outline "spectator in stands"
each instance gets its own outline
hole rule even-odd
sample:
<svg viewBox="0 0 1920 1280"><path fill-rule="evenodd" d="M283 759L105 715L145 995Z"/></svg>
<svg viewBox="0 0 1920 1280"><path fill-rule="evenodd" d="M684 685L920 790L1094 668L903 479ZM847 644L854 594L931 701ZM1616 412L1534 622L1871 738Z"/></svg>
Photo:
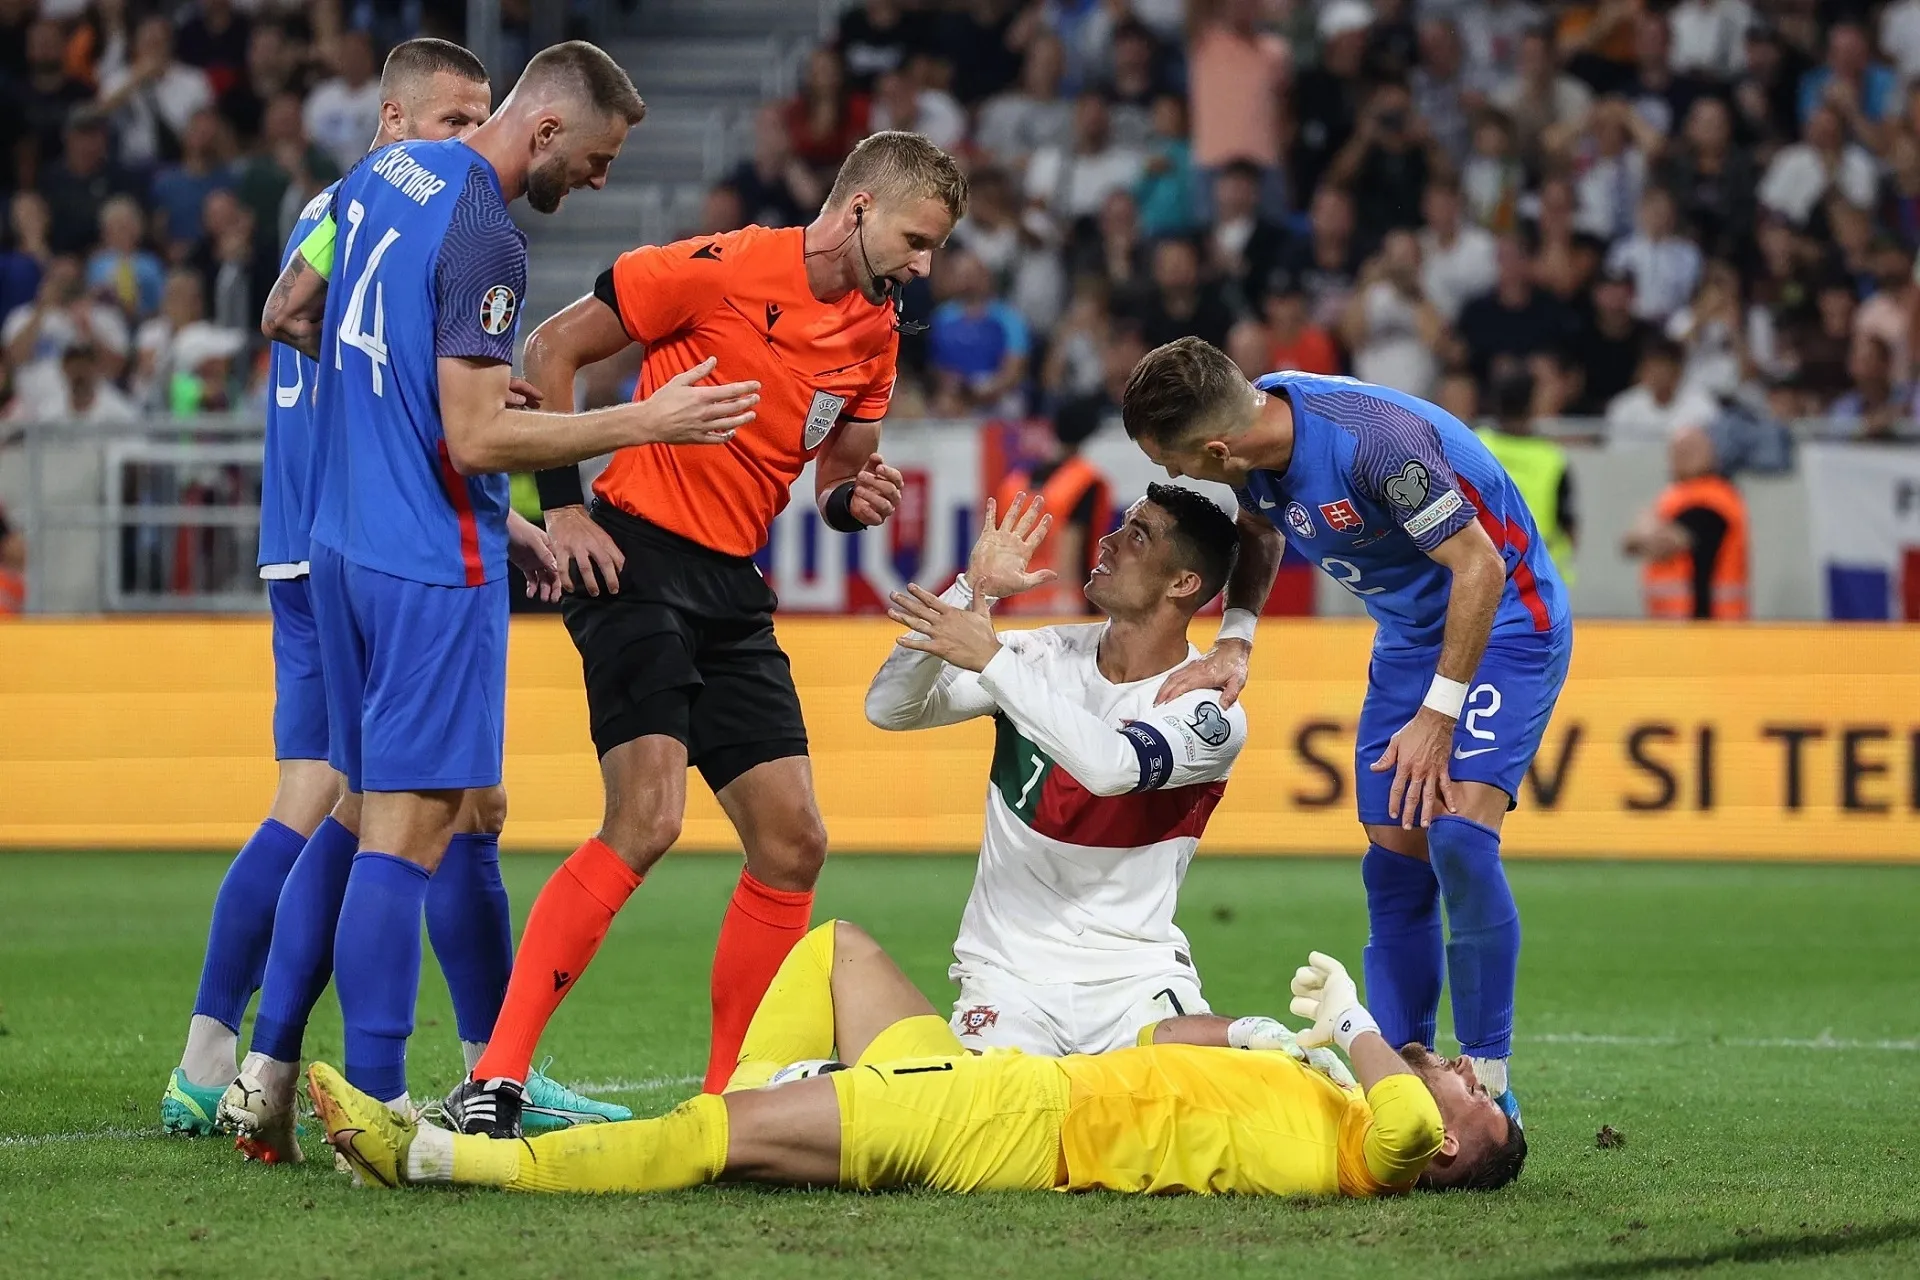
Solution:
<svg viewBox="0 0 1920 1280"><path fill-rule="evenodd" d="M166 408L175 418L224 413L234 408L241 393L235 362L247 344L247 334L235 329L202 323L187 326L173 339L173 369L167 384Z"/></svg>
<svg viewBox="0 0 1920 1280"><path fill-rule="evenodd" d="M1826 58L1822 65L1807 72L1800 80L1798 103L1799 117L1805 123L1822 105L1833 108L1844 117L1878 123L1895 110L1898 81L1891 69L1873 59L1873 52L1864 28L1854 21L1835 22L1827 31Z"/></svg>
<svg viewBox="0 0 1920 1280"><path fill-rule="evenodd" d="M1521 38L1540 20L1535 5L1515 0L1467 0L1456 8L1454 19L1465 55L1465 72L1468 85L1482 94L1516 73Z"/></svg>
<svg viewBox="0 0 1920 1280"><path fill-rule="evenodd" d="M1601 93L1613 92L1631 77L1635 54L1636 19L1643 6L1630 0L1577 0L1560 6L1555 25L1556 44L1569 70Z"/></svg>
<svg viewBox="0 0 1920 1280"><path fill-rule="evenodd" d="M129 60L132 44L132 19L128 12L127 0L95 0L75 20L67 40L67 70L96 91L104 78L125 68Z"/></svg>
<svg viewBox="0 0 1920 1280"><path fill-rule="evenodd" d="M1668 152L1659 169L1660 183L1675 194L1680 220L1690 227L1705 254L1733 258L1743 253L1751 238L1758 173L1749 150L1734 145L1732 114L1723 98L1703 96L1694 103L1686 118L1684 134Z"/></svg>
<svg viewBox="0 0 1920 1280"><path fill-rule="evenodd" d="M288 92L272 98L263 117L261 142L255 153L239 165L232 188L240 203L251 212L261 236L260 252L267 256L276 255L305 202L342 174L330 153L306 137L300 98ZM170 234L179 237L181 229L175 228Z"/></svg>
<svg viewBox="0 0 1920 1280"><path fill-rule="evenodd" d="M1143 174L1135 194L1143 229L1151 237L1191 234L1196 228L1197 213L1195 195L1197 176L1194 171L1184 98L1168 93L1154 101L1152 129L1143 151Z"/></svg>
<svg viewBox="0 0 1920 1280"><path fill-rule="evenodd" d="M1532 270L1536 285L1575 312L1584 314L1591 285L1601 266L1604 254L1598 239L1578 229L1578 208L1572 185L1565 178L1551 178L1541 183L1522 228L1532 256Z"/></svg>
<svg viewBox="0 0 1920 1280"><path fill-rule="evenodd" d="M23 534L9 524L4 507L0 507L0 617L16 616L24 612L26 603L26 542Z"/></svg>
<svg viewBox="0 0 1920 1280"><path fill-rule="evenodd" d="M137 180L109 157L108 137L105 119L82 107L68 122L61 158L44 173L39 186L52 214L51 247L56 254L82 253L92 244L98 225L100 209L113 196L138 192Z"/></svg>
<svg viewBox="0 0 1920 1280"><path fill-rule="evenodd" d="M1434 403L1468 426L1472 426L1480 419L1478 383L1470 373L1463 371L1451 371L1442 376L1434 397Z"/></svg>
<svg viewBox="0 0 1920 1280"><path fill-rule="evenodd" d="M233 175L221 158L222 132L219 117L212 108L197 111L188 123L182 142L182 153L178 162L161 167L152 184L153 201L158 215L157 234L162 244L185 247L197 236L199 216L207 195L213 190L233 187Z"/></svg>
<svg viewBox="0 0 1920 1280"><path fill-rule="evenodd" d="M870 125L875 131L900 130L922 134L943 150L957 150L965 140L967 124L965 113L952 96L931 84L934 60L915 54L902 69L882 74L878 79L870 116Z"/></svg>
<svg viewBox="0 0 1920 1280"><path fill-rule="evenodd" d="M1515 236L1501 237L1496 250L1496 280L1494 289L1465 304L1455 328L1467 362L1483 385L1487 385L1495 358L1508 355L1524 363L1532 355L1555 350L1573 337L1574 323L1564 306L1534 286L1523 243Z"/></svg>
<svg viewBox="0 0 1920 1280"><path fill-rule="evenodd" d="M381 100L376 61L370 37L364 31L352 30L343 33L338 42L337 74L315 86L305 103L303 115L306 134L329 153L337 167L344 173L364 155L380 124Z"/></svg>
<svg viewBox="0 0 1920 1280"><path fill-rule="evenodd" d="M1651 618L1741 620L1748 617L1748 522L1746 506L1738 489L1716 471L1712 443L1705 431L1690 429L1675 434L1668 447L1672 482L1636 521L1622 540L1623 555L1645 561L1642 579L1646 613Z"/></svg>
<svg viewBox="0 0 1920 1280"><path fill-rule="evenodd" d="M1297 369L1309 373L1340 374L1344 368L1338 347L1328 330L1312 322L1309 315L1309 299L1300 284L1290 279L1285 280L1268 294L1264 304L1265 336L1269 344L1262 372L1284 369Z"/></svg>
<svg viewBox="0 0 1920 1280"><path fill-rule="evenodd" d="M103 206L100 217L100 246L87 261L86 281L89 291L118 305L125 314L137 318L152 314L159 306L165 273L160 258L142 247L144 221L139 203L129 196L117 196Z"/></svg>
<svg viewBox="0 0 1920 1280"><path fill-rule="evenodd" d="M36 191L24 190L15 193L8 205L7 248L0 255L0 320L11 315L16 308L31 303L38 292L43 274L53 255L50 238L51 217L46 200Z"/></svg>
<svg viewBox="0 0 1920 1280"><path fill-rule="evenodd" d="M1021 410L1021 390L1027 376L1031 342L1026 324L1017 311L994 297L991 277L978 258L964 250L950 253L944 269L953 295L933 311L929 335L929 361L936 383L935 412L947 416L1018 414Z"/></svg>
<svg viewBox="0 0 1920 1280"><path fill-rule="evenodd" d="M13 420L79 423L93 425L133 423L139 417L134 406L116 386L106 370L113 362L91 338L81 338L68 345L54 362L23 369L16 384L16 396L6 415Z"/></svg>
<svg viewBox="0 0 1920 1280"><path fill-rule="evenodd" d="M1111 337L1112 325L1105 285L1097 276L1078 277L1071 300L1058 326L1050 333L1041 367L1040 388L1044 404L1057 411L1063 403L1100 393L1104 376L1104 356Z"/></svg>
<svg viewBox="0 0 1920 1280"><path fill-rule="evenodd" d="M1109 195L1096 222L1076 236L1070 257L1074 275L1092 274L1101 280L1112 308L1136 314L1152 290L1150 252L1134 201L1122 191Z"/></svg>
<svg viewBox="0 0 1920 1280"><path fill-rule="evenodd" d="M121 161L132 168L147 168L179 157L182 137L192 114L214 103L214 93L206 73L176 59L173 27L165 17L155 15L142 20L135 30L131 60L126 68L102 79L97 109L115 118L119 133Z"/></svg>
<svg viewBox="0 0 1920 1280"><path fill-rule="evenodd" d="M252 27L247 44L245 71L219 94L218 109L247 146L261 137L267 105L278 95L284 93L300 94L301 89L300 64L294 47L282 26L272 22L264 22Z"/></svg>
<svg viewBox="0 0 1920 1280"><path fill-rule="evenodd" d="M1872 251L1873 292L1860 306L1855 318L1853 329L1856 345L1869 338L1877 338L1887 344L1890 356L1890 378L1897 384L1905 384L1911 377L1910 322L1915 305L1920 302L1920 289L1915 286L1911 268L1912 256L1898 245L1881 240Z"/></svg>
<svg viewBox="0 0 1920 1280"><path fill-rule="evenodd" d="M1722 82L1730 80L1744 70L1746 34L1755 17L1746 0L1680 0L1669 13L1671 44L1670 64L1676 73L1701 77Z"/></svg>
<svg viewBox="0 0 1920 1280"><path fill-rule="evenodd" d="M203 210L202 237L187 259L206 280L213 322L220 327L248 333L256 332L266 290L278 273L276 255L270 250L262 252L264 241L257 237L254 215L229 191L217 190L209 194Z"/></svg>
<svg viewBox="0 0 1920 1280"><path fill-rule="evenodd" d="M1850 369L1857 302L1852 282L1841 276L1830 276L1819 283L1810 312L1805 310L1789 321L1785 338L1792 352L1797 386L1802 392L1814 398L1822 411L1851 387Z"/></svg>
<svg viewBox="0 0 1920 1280"><path fill-rule="evenodd" d="M1319 63L1293 73L1289 114L1293 127L1287 175L1294 204L1307 203L1318 194L1323 174L1351 138L1370 90L1362 78L1370 13L1360 0L1333 0L1318 10L1317 27L1322 43ZM1223 108L1243 99L1231 81L1213 81L1203 88L1199 76L1200 66L1189 58L1190 93L1197 114L1204 95L1218 95ZM1196 117L1196 157L1203 166L1212 162L1212 152L1203 146ZM1229 151L1219 155L1220 162L1236 153Z"/></svg>
<svg viewBox="0 0 1920 1280"><path fill-rule="evenodd" d="M1662 13L1649 9L1640 13L1635 26L1635 70L1621 91L1635 114L1657 135L1666 136L1676 132L1695 100L1711 87L1691 75L1676 74L1671 59L1671 45L1667 20Z"/></svg>
<svg viewBox="0 0 1920 1280"><path fill-rule="evenodd" d="M1372 0L1372 15L1363 62L1366 74L1375 80L1403 79L1410 75L1419 58L1419 30L1413 19L1411 0Z"/></svg>
<svg viewBox="0 0 1920 1280"><path fill-rule="evenodd" d="M1221 0L1198 23L1188 48L1188 85L1194 162L1205 174L1235 160L1251 160L1262 172L1262 203L1274 216L1284 211L1287 194L1281 167L1287 92L1290 81L1291 58L1286 43L1276 35L1259 29L1259 0ZM1349 75L1357 72L1369 19L1364 5L1351 0L1335 0L1320 11L1320 30L1327 43L1322 66L1344 67ZM1311 189L1319 165L1312 172L1296 174L1301 194ZM1315 143L1329 158L1345 139ZM1316 122L1298 119L1303 139Z"/></svg>
<svg viewBox="0 0 1920 1280"><path fill-rule="evenodd" d="M1142 24L1128 19L1116 26L1113 32L1111 67L1100 83L1109 102L1114 138L1123 146L1144 148L1153 135L1153 113L1156 101L1168 90L1159 69L1159 51L1151 32Z"/></svg>
<svg viewBox="0 0 1920 1280"><path fill-rule="evenodd" d="M1014 0L967 0L934 17L937 26L933 46L947 52L956 68L954 95L964 104L973 107L1013 85L1021 68L1020 41L1032 39L1033 18Z"/></svg>
<svg viewBox="0 0 1920 1280"><path fill-rule="evenodd" d="M1202 278L1200 252L1191 239L1167 238L1155 243L1152 253L1152 292L1140 313L1141 332L1150 349L1184 336L1197 336L1216 346L1224 346L1234 317L1214 285Z"/></svg>
<svg viewBox="0 0 1920 1280"><path fill-rule="evenodd" d="M1059 576L1054 583L1003 602L1015 614L1069 616L1089 612L1083 589L1098 554L1098 543L1114 523L1112 492L1108 479L1081 451L1082 444L1119 410L1118 397L1133 366L1129 362L1110 392L1111 372L1092 393L1063 403L1053 416L1051 427L1042 438L1042 451L1029 466L1016 467L1003 479L994 496L1002 513L1023 493L1041 496L1052 519L1052 528L1029 569L1054 569ZM1137 341L1113 345L1116 366L1128 352L1146 353Z"/></svg>
<svg viewBox="0 0 1920 1280"><path fill-rule="evenodd" d="M0 85L0 107L7 117L0 127L0 138L11 140L10 174L23 186L31 185L59 157L62 131L73 111L93 96L86 85L67 73L64 40L59 24L43 18L26 27L24 73L17 83Z"/></svg>
<svg viewBox="0 0 1920 1280"><path fill-rule="evenodd" d="M1310 322L1330 330L1339 324L1362 258L1356 243L1353 201L1346 191L1332 184L1324 184L1315 194L1310 208L1308 236L1291 240L1282 253L1276 279L1301 290L1308 298Z"/></svg>
<svg viewBox="0 0 1920 1280"><path fill-rule="evenodd" d="M205 319L205 288L199 273L187 268L177 268L168 273L159 312L139 326L134 339L134 364L129 380L132 397L141 405L161 407L166 403L166 391L177 363L174 349L177 337Z"/></svg>
<svg viewBox="0 0 1920 1280"><path fill-rule="evenodd" d="M1048 32L1036 35L1027 46L1017 83L989 99L980 110L974 138L977 147L1012 172L1022 172L1029 156L1042 149L1070 145L1073 133L1073 104L1061 96L1061 83L1064 72L1064 53L1059 40Z"/></svg>
<svg viewBox="0 0 1920 1280"><path fill-rule="evenodd" d="M1894 441L1900 427L1914 418L1913 388L1895 381L1893 374L1894 353L1890 344L1879 336L1869 336L1853 345L1848 366L1853 387L1829 406L1820 434L1823 438L1870 442Z"/></svg>
<svg viewBox="0 0 1920 1280"><path fill-rule="evenodd" d="M1213 206L1216 216L1207 242L1207 273L1222 285L1228 305L1238 314L1251 312L1273 271L1286 240L1284 229L1262 217L1259 205L1261 172L1251 161L1230 162L1215 173Z"/></svg>
<svg viewBox="0 0 1920 1280"><path fill-rule="evenodd" d="M1358 230L1363 250L1376 249L1387 232L1417 226L1421 196L1433 167L1430 137L1423 122L1413 115L1411 99L1404 85L1389 83L1376 87L1353 134L1326 171L1326 181L1350 190L1358 213Z"/></svg>
<svg viewBox="0 0 1920 1280"><path fill-rule="evenodd" d="M1575 178L1579 229L1608 244L1632 232L1633 215L1648 179L1649 157L1660 149L1661 137L1621 98L1605 98L1595 105L1578 137L1570 142Z"/></svg>
<svg viewBox="0 0 1920 1280"><path fill-rule="evenodd" d="M1074 114L1074 136L1070 147L1049 146L1036 153L1028 164L1024 189L1031 208L1047 215L1057 227L1066 228L1079 219L1094 216L1112 193L1132 191L1145 171L1140 151L1116 146L1111 139L1109 115L1105 101L1096 93L1085 93L1076 100Z"/></svg>
<svg viewBox="0 0 1920 1280"><path fill-rule="evenodd" d="M1525 186L1525 173L1510 124L1497 110L1483 111L1474 123L1472 149L1461 169L1459 183L1467 216L1474 224L1499 235L1516 229Z"/></svg>
<svg viewBox="0 0 1920 1280"><path fill-rule="evenodd" d="M1680 344L1660 334L1649 338L1641 356L1636 383L1609 402L1605 416L1609 441L1614 444L1665 443L1678 431L1688 428L1705 430L1717 412L1716 402L1703 392L1682 390L1684 351Z"/></svg>
<svg viewBox="0 0 1920 1280"><path fill-rule="evenodd" d="M1410 230L1389 231L1378 253L1363 266L1359 286L1348 302L1341 326L1342 343L1352 353L1354 376L1424 398L1432 394L1439 370L1436 355L1441 345L1446 324L1421 287L1421 266L1418 243Z"/></svg>
<svg viewBox="0 0 1920 1280"><path fill-rule="evenodd" d="M1550 134L1572 136L1593 106L1593 92L1584 82L1562 70L1556 60L1549 33L1535 28L1521 37L1514 75L1494 87L1489 96L1492 105L1504 112L1512 124L1520 157L1531 171L1539 172L1547 160L1545 140Z"/></svg>
<svg viewBox="0 0 1920 1280"><path fill-rule="evenodd" d="M1466 301L1491 289L1496 281L1496 238L1488 230L1463 220L1459 187L1451 177L1443 174L1429 182L1421 202L1423 229L1418 233L1422 264L1422 285L1425 295L1448 325L1454 323Z"/></svg>
<svg viewBox="0 0 1920 1280"><path fill-rule="evenodd" d="M177 41L181 61L205 71L216 96L223 96L245 76L251 25L247 17L235 13L234 0L196 0L190 13L179 25Z"/></svg>
<svg viewBox="0 0 1920 1280"><path fill-rule="evenodd" d="M1910 84L1920 77L1920 0L1895 0L1881 11L1878 42L1881 52L1893 60L1894 68L1901 80Z"/></svg>
<svg viewBox="0 0 1920 1280"><path fill-rule="evenodd" d="M738 189L728 181L712 184L704 194L700 208L692 224L675 238L679 239L716 235L738 230L747 223L745 206Z"/></svg>
<svg viewBox="0 0 1920 1280"><path fill-rule="evenodd" d="M1273 371L1270 361L1272 345L1266 325L1257 320L1249 318L1237 321L1229 331L1227 342L1223 350L1245 377L1251 380Z"/></svg>
<svg viewBox="0 0 1920 1280"><path fill-rule="evenodd" d="M885 74L903 69L912 54L927 47L928 31L919 12L906 10L898 0L866 0L845 10L840 16L836 41L840 55L844 60L848 83L858 92L877 92L877 81Z"/></svg>
<svg viewBox="0 0 1920 1280"><path fill-rule="evenodd" d="M1634 315L1651 323L1662 324L1688 300L1700 278L1702 263L1699 245L1679 233L1673 198L1665 189L1655 187L1645 191L1640 200L1634 235L1614 245L1607 257L1607 266L1627 272L1635 281Z"/></svg>
<svg viewBox="0 0 1920 1280"><path fill-rule="evenodd" d="M1756 21L1748 30L1745 46L1746 70L1735 84L1733 98L1741 141L1757 148L1763 161L1774 149L1800 136L1801 124L1798 113L1799 79L1803 58L1784 44L1775 30L1766 22Z"/></svg>
<svg viewBox="0 0 1920 1280"><path fill-rule="evenodd" d="M836 169L855 144L868 133L869 100L865 93L850 90L840 54L831 47L820 47L809 56L799 92L787 105L786 116L796 155L818 170L828 171Z"/></svg>
<svg viewBox="0 0 1920 1280"><path fill-rule="evenodd" d="M109 379L117 378L124 366L128 343L125 321L116 307L86 295L81 264L73 257L59 256L50 260L34 300L11 313L0 328L0 344L5 346L6 363L15 373L15 396L28 396L31 413L39 411L32 401L32 384L48 387L59 380L59 359L68 348L83 342L94 344Z"/></svg>
<svg viewBox="0 0 1920 1280"><path fill-rule="evenodd" d="M1419 118L1450 165L1456 166L1465 158L1471 143L1470 113L1486 102L1485 87L1470 87L1464 69L1464 57L1458 33L1452 23L1431 17L1420 24L1418 38L1419 61L1409 81L1415 115Z"/></svg>
<svg viewBox="0 0 1920 1280"><path fill-rule="evenodd" d="M1666 335L1683 345L1685 352L1682 380L1682 391L1699 391L1718 399L1732 396L1744 382L1747 368L1745 348L1745 322L1738 271L1728 262L1716 261L1707 265L1693 299L1672 314L1665 326Z"/></svg>
<svg viewBox="0 0 1920 1280"><path fill-rule="evenodd" d="M1815 208L1832 192L1861 208L1871 207L1881 178L1871 153L1858 143L1848 141L1839 113L1826 105L1813 110L1798 143L1778 149L1760 182L1759 197L1763 206L1804 227Z"/></svg>
<svg viewBox="0 0 1920 1280"><path fill-rule="evenodd" d="M825 192L811 169L794 154L781 107L772 103L762 105L755 114L753 154L739 163L726 180L738 195L748 222L770 227L784 227L803 224L819 209Z"/></svg>

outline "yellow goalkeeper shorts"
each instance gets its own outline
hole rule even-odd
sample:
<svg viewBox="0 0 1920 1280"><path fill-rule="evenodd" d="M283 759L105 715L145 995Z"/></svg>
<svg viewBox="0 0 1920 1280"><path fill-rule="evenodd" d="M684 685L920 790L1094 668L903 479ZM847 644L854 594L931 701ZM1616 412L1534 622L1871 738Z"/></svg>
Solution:
<svg viewBox="0 0 1920 1280"><path fill-rule="evenodd" d="M956 1192L1056 1188L1065 1178L1060 1132L1068 1101L1068 1084L1057 1060L997 1049L980 1056L966 1052L940 1016L924 1015L898 1022L877 1037L855 1066L832 1075L841 1114L841 1185L861 1190L922 1185Z"/></svg>

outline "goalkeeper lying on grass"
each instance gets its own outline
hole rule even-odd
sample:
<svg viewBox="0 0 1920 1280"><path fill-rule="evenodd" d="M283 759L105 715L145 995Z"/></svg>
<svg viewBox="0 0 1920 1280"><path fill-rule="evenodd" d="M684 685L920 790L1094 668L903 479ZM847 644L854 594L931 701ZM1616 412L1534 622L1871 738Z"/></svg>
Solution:
<svg viewBox="0 0 1920 1280"><path fill-rule="evenodd" d="M310 1068L311 1095L332 1144L370 1185L449 1183L552 1192L641 1193L729 1180L874 1189L920 1185L961 1192L1013 1189L1371 1196L1413 1188L1495 1188L1519 1175L1525 1140L1480 1086L1464 1060L1441 1061L1416 1044L1397 1054L1381 1037L1343 966L1318 952L1294 977L1292 1011L1314 1024L1296 1039L1269 1019L1177 1018L1160 1023L1143 1046L1057 1060L1001 1049L970 1055L934 1008L869 936L843 921L815 928L789 955L754 1017L727 1094L699 1096L660 1118L578 1128L527 1140L499 1140L418 1126L350 1087L329 1065ZM1329 1042L1346 1051L1358 1083L1344 1083L1306 1059ZM831 1058L835 1050L850 1066L779 1084L791 1064ZM1273 1046L1243 1053L1229 1042Z"/></svg>

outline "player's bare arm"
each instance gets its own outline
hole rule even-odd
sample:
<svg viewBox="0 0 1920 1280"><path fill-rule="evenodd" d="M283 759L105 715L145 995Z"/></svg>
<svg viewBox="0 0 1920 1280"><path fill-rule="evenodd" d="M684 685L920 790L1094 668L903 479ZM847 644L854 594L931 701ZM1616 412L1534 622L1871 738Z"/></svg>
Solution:
<svg viewBox="0 0 1920 1280"><path fill-rule="evenodd" d="M528 379L558 403L572 404L571 393L580 369L618 354L634 342L617 315L600 297L590 294L576 300L537 327L528 338L524 358ZM567 587L596 597L603 589L617 595L625 558L618 546L589 516L584 501L547 506L548 479L541 476L545 525ZM569 488L578 489L577 471Z"/></svg>
<svg viewBox="0 0 1920 1280"><path fill-rule="evenodd" d="M1225 592L1225 610L1245 610L1251 617L1259 617L1272 588L1285 548L1284 536L1267 520L1244 510L1236 511L1236 525L1240 534L1239 553ZM1207 654L1175 671L1165 682L1156 700L1160 704L1201 688L1220 690L1222 709L1230 708L1239 697L1248 679L1251 649L1250 639L1222 634Z"/></svg>
<svg viewBox="0 0 1920 1280"><path fill-rule="evenodd" d="M882 524L898 509L904 478L897 469L885 463L878 450L882 423L848 418L837 425L816 461L816 502L824 518L836 528L834 508L844 502L848 516L866 528Z"/></svg>
<svg viewBox="0 0 1920 1280"><path fill-rule="evenodd" d="M1471 681L1485 651L1506 579L1505 562L1482 527L1474 521L1430 551L1429 556L1451 572L1452 579L1437 675L1465 686ZM1369 767L1376 772L1394 771L1388 811L1407 830L1427 827L1443 813L1459 813L1462 799L1448 772L1448 755L1458 718L1424 704L1409 723L1394 735L1382 756Z"/></svg>
<svg viewBox="0 0 1920 1280"><path fill-rule="evenodd" d="M319 359L322 325L328 290L328 280L311 266L300 252L296 251L270 291L261 318L261 332L267 339L288 345L311 359Z"/></svg>
<svg viewBox="0 0 1920 1280"><path fill-rule="evenodd" d="M652 443L684 444L723 443L741 426L753 420L759 384L750 382L713 386L694 385L713 371L716 361L709 359L671 380L646 400L579 414L551 414L507 407L512 370L503 363L462 358L441 358L438 363L443 418L449 454L456 471L464 475L535 470L572 464L630 445Z"/></svg>

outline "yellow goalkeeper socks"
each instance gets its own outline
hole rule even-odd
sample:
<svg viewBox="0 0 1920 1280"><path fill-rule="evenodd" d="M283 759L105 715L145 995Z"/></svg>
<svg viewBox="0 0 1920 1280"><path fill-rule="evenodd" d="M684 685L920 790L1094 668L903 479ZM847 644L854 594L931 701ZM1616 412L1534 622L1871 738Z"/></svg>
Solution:
<svg viewBox="0 0 1920 1280"><path fill-rule="evenodd" d="M746 1032L738 1064L725 1092L763 1087L777 1071L795 1062L833 1056L835 1028L831 980L835 954L836 921L829 921L813 929L789 953L769 987Z"/></svg>
<svg viewBox="0 0 1920 1280"><path fill-rule="evenodd" d="M530 1192L599 1194L656 1192L688 1188L714 1180L725 1167L728 1137L728 1117L724 1101L716 1095L699 1095L660 1118L605 1124L582 1125L528 1140L506 1141L475 1135L451 1135L451 1182L467 1185L489 1185Z"/></svg>

